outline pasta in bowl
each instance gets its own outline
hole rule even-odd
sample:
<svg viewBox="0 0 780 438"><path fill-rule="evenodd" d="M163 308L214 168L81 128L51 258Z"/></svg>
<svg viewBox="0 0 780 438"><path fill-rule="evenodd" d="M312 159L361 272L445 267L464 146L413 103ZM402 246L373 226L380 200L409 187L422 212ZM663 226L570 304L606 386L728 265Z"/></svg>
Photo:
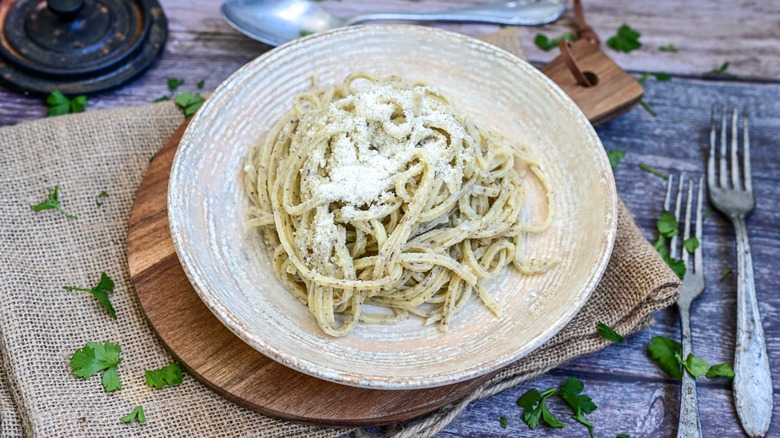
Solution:
<svg viewBox="0 0 780 438"><path fill-rule="evenodd" d="M191 122L177 151L169 186L168 211L175 248L184 269L198 294L215 315L242 340L272 359L307 374L343 384L380 389L411 389L444 385L483 375L528 354L556 333L577 313L595 288L611 254L617 223L615 185L605 152L588 121L564 93L530 65L486 43L452 33L417 26L375 25L340 29L296 41L269 52L241 69L220 86ZM360 150L360 141L340 142L339 123L322 122L339 110L346 112L345 119L362 119L367 131L381 126L387 147ZM349 96L377 119L371 122L350 112ZM382 87L397 88L404 102L388 102ZM423 105L406 115L404 106L417 104ZM334 146L321 154L316 142ZM396 139L414 139L411 146Z"/></svg>

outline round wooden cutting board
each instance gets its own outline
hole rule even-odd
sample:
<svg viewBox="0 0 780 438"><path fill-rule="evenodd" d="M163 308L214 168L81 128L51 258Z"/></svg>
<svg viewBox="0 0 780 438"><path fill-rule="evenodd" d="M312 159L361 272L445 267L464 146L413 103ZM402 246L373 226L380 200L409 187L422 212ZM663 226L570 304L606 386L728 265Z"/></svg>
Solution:
<svg viewBox="0 0 780 438"><path fill-rule="evenodd" d="M158 153L152 162L137 192L129 223L128 244L128 261L130 273L142 308L150 324L173 355L194 377L216 392L242 406L272 417L327 426L364 426L388 424L407 420L431 412L468 394L496 373L449 386L426 389L393 391L365 389L345 386L317 379L285 367L248 346L225 327L208 309L191 286L180 264L170 235L167 211L167 192L169 176L175 152L186 125L178 129Z"/></svg>

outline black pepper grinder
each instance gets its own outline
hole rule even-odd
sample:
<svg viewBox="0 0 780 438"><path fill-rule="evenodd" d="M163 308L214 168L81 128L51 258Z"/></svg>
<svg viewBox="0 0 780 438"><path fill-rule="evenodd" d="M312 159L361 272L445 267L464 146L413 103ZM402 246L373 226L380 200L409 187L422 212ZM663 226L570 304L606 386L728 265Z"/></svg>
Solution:
<svg viewBox="0 0 780 438"><path fill-rule="evenodd" d="M1 0L0 4L0 82L11 88L28 94L45 95L54 90L59 90L66 94L86 94L117 87L136 77L152 65L162 52L167 36L167 21L158 0Z"/></svg>

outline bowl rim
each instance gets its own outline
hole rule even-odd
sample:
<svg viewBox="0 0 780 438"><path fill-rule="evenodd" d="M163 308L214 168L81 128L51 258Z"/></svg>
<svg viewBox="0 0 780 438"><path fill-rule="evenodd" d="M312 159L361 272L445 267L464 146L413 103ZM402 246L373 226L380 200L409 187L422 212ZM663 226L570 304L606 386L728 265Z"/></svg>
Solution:
<svg viewBox="0 0 780 438"><path fill-rule="evenodd" d="M606 152L592 125L571 98L553 81L526 61L490 43L462 34L424 26L405 24L369 24L339 28L294 40L266 52L239 68L218 86L191 120L183 135L175 155L169 179L167 209L170 231L177 256L188 279L206 306L230 331L259 352L279 363L307 375L345 385L372 389L395 390L421 389L448 385L479 377L504 367L530 354L562 330L588 301L602 278L612 254L617 233L618 217L618 197L613 173L611 172ZM537 336L522 348L461 370L410 377L366 375L355 372L345 372L293 355L281 346L255 335L217 298L212 294L207 280L195 269L183 244L183 224L178 215L174 195L178 174L182 172L184 151L191 147L203 120L211 115L218 97L235 83L242 79L245 73L278 53L314 40L330 38L343 34L358 33L379 27L391 32L416 33L420 36L448 39L454 43L466 43L474 45L519 66L545 84L552 98L579 120L577 124L583 126L590 141L602 146L603 154L598 154L597 168L610 170L603 173L606 178L605 201L608 214L606 218L607 224L604 237L606 249L598 256L596 268L579 296L579 300L571 305L543 336Z"/></svg>

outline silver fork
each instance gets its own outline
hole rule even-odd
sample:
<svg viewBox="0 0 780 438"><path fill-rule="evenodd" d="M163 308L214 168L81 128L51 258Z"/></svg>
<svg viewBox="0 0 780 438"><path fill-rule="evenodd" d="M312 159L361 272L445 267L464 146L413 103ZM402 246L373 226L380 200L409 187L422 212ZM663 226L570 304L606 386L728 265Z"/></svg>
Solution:
<svg viewBox="0 0 780 438"><path fill-rule="evenodd" d="M764 333L761 323L755 288L752 261L745 218L755 207L751 174L748 117L744 112L742 116L743 148L742 176L740 170L738 148L738 130L739 110L735 107L732 112L730 167L727 151L727 118L725 105L720 110L720 138L719 169L716 176L717 111L719 106L715 104L712 109L707 179L710 198L713 205L730 219L735 229L737 245L738 284L737 293L737 332L733 387L736 409L742 426L750 437L763 437L770 426L773 406L773 390Z"/></svg>
<svg viewBox="0 0 780 438"><path fill-rule="evenodd" d="M702 216L703 180L699 179L696 209L695 236L699 243L693 254L694 262L689 263L689 253L684 247L684 242L690 238L693 192L693 183L689 178L688 182L683 239L683 243L680 247L683 262L687 268L680 289L680 297L677 303L680 315L682 338L682 357L684 361L693 352L692 335L690 321L690 305L705 290L704 272L702 260ZM682 380L680 410L678 429L678 438L698 438L702 436L699 414L695 379L682 369ZM674 217L679 223L680 217L683 191L685 178L684 173L680 178L676 198ZM670 208L674 176L670 175L668 180L664 208L667 212ZM670 244L670 257L677 259L678 243L678 235L673 235Z"/></svg>

